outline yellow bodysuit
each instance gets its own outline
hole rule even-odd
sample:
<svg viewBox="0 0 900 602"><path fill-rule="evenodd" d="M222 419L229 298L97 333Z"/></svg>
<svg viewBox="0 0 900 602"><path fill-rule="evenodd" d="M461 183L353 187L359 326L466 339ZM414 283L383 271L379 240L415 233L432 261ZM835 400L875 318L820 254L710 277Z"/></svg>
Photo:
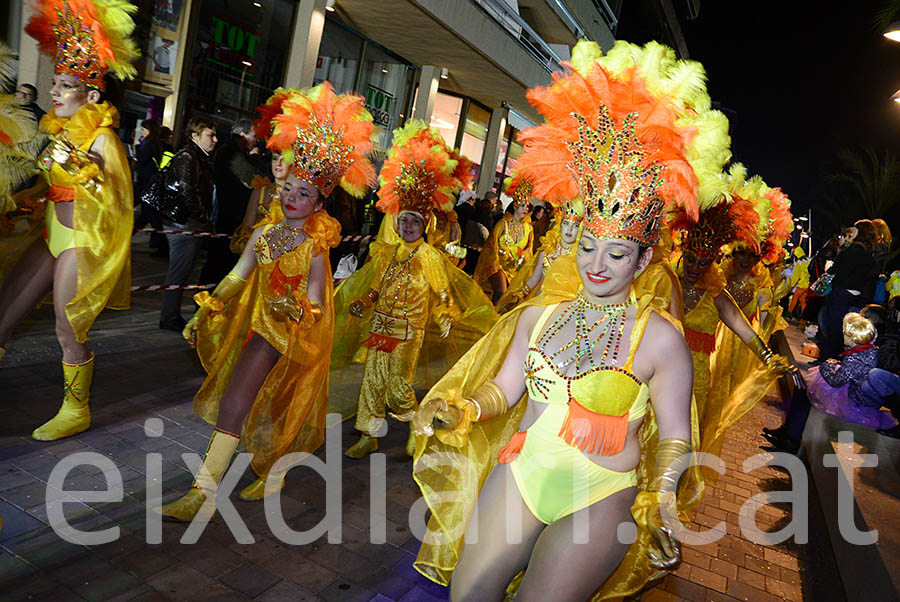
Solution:
<svg viewBox="0 0 900 602"><path fill-rule="evenodd" d="M44 232L49 250L56 258L64 249L75 248L78 266L77 291L65 307L66 315L79 342L86 342L91 325L104 308L127 309L130 305L131 266L130 261L133 202L131 172L123 146L115 131L119 122L118 110L108 102L84 104L71 118L57 117L53 109L40 122L41 130L56 138L64 138L81 153L78 169L65 169L45 154L38 158L44 174L45 185L28 190L28 194L46 199L50 205L47 212ZM5 276L22 255L21 237L27 231L16 231L0 239L0 275ZM55 202L73 202L73 227L65 227L56 217ZM99 136L103 136L103 169L84 157Z"/></svg>
<svg viewBox="0 0 900 602"><path fill-rule="evenodd" d="M265 235L273 226L267 225L256 246L258 263L242 290L200 324L197 342L198 354L208 375L194 399L194 412L211 424L215 424L220 402L229 384L245 343L253 333L260 335L282 355L261 387L245 420L242 438L252 456L251 465L258 476L266 476L273 463L284 454L296 451L312 453L323 443L328 393L328 375L334 323L333 294L328 249L340 243L340 225L323 211L318 211L308 218L302 229L309 237L296 248L274 259ZM311 261L314 255L323 255L325 273L321 319L315 321L309 312L296 322L271 309L270 302L284 296L289 284L302 307L308 308L307 288Z"/></svg>
<svg viewBox="0 0 900 602"><path fill-rule="evenodd" d="M582 452L611 456L623 451L630 422L643 419L647 409L650 389L632 373L634 355L652 311L644 311L633 327L628 357L623 367L602 366L574 377L562 376L536 344L547 321L557 308L557 304L547 306L534 327L524 365L525 384L530 399L548 405L528 430L516 433L508 446L501 451L500 463L509 463L521 495L535 517L548 524L599 501L623 489L637 485L636 471L618 472L597 465ZM516 457L509 462L509 456L517 453Z"/></svg>
<svg viewBox="0 0 900 602"><path fill-rule="evenodd" d="M579 476L586 474L591 485L573 498L554 490L560 486L572 492L572 477L554 485L539 472L533 475L547 486L526 483L523 497L529 496L538 516L547 519L581 505L608 495L608 486L620 489L634 483L640 492L645 490L654 476L658 433L653 407L646 404L646 414L636 434L641 447L641 461L632 474L600 470L580 451L581 437L573 447L559 435L573 404L550 404L528 432L523 446L517 433L531 395L547 394L534 379L526 392L506 414L484 421L472 423L466 433L436 430L434 437L417 436L413 475L432 514L428 523L428 535L421 546L414 566L422 575L447 586L457 563L467 525L478 500L478 492L498 460L498 453L510 446L522 448L517 459L521 476L540 457L540 466L560 453L561 464L572 466ZM525 302L508 313L432 388L425 399L442 398L458 404L484 383L495 378L513 341L521 311L533 305L544 307L575 299L581 284L574 266L557 261L546 274L540 296ZM646 401L645 387L622 370L601 370L565 385L576 400L609 416L612 424L588 432L618 432L614 419L627 421L642 414ZM643 518L648 510L637 503L632 509L638 528L637 537L617 569L591 597L592 601L628 596L641 589L657 571L649 566L646 554L652 540ZM678 509L685 521L684 512L697 505L703 493L699 470L690 469L682 477L677 498ZM637 327L649 312L650 296L638 300L637 322L631 339L640 338L641 329ZM692 439L695 450L700 448L696 417L692 406ZM594 379L602 380L604 391L596 391ZM620 392L622 396L607 394L606 386ZM558 381L553 391L562 391ZM618 448L611 439L610 450ZM551 453L542 452L546 444Z"/></svg>
<svg viewBox="0 0 900 602"><path fill-rule="evenodd" d="M699 420L703 423L710 383L710 369L711 357L716 348L716 331L721 319L713 299L723 293L726 285L724 275L718 265L714 263L693 287L684 287L684 298L685 308L684 326L685 338L691 351L694 369L693 389Z"/></svg>

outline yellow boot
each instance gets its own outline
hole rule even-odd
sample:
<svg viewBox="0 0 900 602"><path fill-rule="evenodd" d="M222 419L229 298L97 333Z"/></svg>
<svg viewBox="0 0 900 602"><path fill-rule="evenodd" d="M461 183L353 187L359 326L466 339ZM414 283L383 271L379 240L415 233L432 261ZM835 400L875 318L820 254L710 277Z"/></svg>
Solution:
<svg viewBox="0 0 900 602"><path fill-rule="evenodd" d="M232 457L240 440L239 436L216 428L211 438L204 461L198 472L192 489L184 496L176 501L153 510L165 517L178 521L190 522L201 511L211 516L215 511L215 504L211 495L229 466Z"/></svg>
<svg viewBox="0 0 900 602"><path fill-rule="evenodd" d="M71 436L84 431L90 427L90 412L89 408L90 388L92 383L94 364L94 358L93 353L88 360L80 364L70 364L62 361L64 377L64 397L61 407L56 416L33 432L32 437L37 440L46 441L51 441Z"/></svg>
<svg viewBox="0 0 900 602"><path fill-rule="evenodd" d="M242 490L239 495L242 500L249 501L259 501L271 495L284 488L284 481L282 477L279 487L270 486L267 491L266 485L267 477L260 477L251 484Z"/></svg>
<svg viewBox="0 0 900 602"><path fill-rule="evenodd" d="M360 437L359 441L347 450L345 452L345 456L356 459L360 459L372 452L376 451L378 448L378 439L365 434Z"/></svg>

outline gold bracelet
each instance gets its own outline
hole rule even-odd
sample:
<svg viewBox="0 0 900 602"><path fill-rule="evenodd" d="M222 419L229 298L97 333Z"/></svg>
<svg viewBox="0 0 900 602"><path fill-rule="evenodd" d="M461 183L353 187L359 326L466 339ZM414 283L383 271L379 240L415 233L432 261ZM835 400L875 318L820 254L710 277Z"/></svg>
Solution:
<svg viewBox="0 0 900 602"><path fill-rule="evenodd" d="M318 322L323 316L323 309L320 303L313 303L310 308L310 313L313 318L314 322Z"/></svg>
<svg viewBox="0 0 900 602"><path fill-rule="evenodd" d="M509 409L507 400L502 390L492 381L488 381L479 386L466 401L474 405L477 411L477 416L476 420L488 419L503 414Z"/></svg>
<svg viewBox="0 0 900 602"><path fill-rule="evenodd" d="M365 295L369 300L372 304L376 303L379 297L379 292L373 289L370 289Z"/></svg>

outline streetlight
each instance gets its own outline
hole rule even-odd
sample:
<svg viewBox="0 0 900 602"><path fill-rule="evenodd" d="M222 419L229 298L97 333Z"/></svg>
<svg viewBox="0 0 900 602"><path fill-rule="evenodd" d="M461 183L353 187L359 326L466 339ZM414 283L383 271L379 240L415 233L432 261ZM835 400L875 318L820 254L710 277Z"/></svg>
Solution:
<svg viewBox="0 0 900 602"><path fill-rule="evenodd" d="M900 21L895 21L888 26L883 32L883 36L891 41L900 42Z"/></svg>

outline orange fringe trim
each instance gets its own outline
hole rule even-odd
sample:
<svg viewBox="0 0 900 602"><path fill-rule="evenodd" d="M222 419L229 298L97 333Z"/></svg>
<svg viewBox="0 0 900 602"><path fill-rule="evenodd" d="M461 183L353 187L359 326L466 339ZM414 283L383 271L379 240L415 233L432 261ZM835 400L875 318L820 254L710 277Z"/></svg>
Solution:
<svg viewBox="0 0 900 602"><path fill-rule="evenodd" d="M403 339L395 338L373 333L370 333L369 338L362 342L361 345L378 351L382 351L388 353L392 352Z"/></svg>
<svg viewBox="0 0 900 602"><path fill-rule="evenodd" d="M498 462L504 464L508 464L517 458L521 451L525 443L526 439L527 431L519 431L514 434L510 440L497 454Z"/></svg>
<svg viewBox="0 0 900 602"><path fill-rule="evenodd" d="M701 353L710 354L714 352L716 348L716 340L715 335L704 333L685 327L684 332L685 339L691 351Z"/></svg>
<svg viewBox="0 0 900 602"><path fill-rule="evenodd" d="M603 456L610 456L618 454L623 450L627 434L629 413L625 413L620 416L614 416L596 413L579 404L575 399L571 397L566 418L560 430L559 435L565 442L587 453L599 453Z"/></svg>
<svg viewBox="0 0 900 602"><path fill-rule="evenodd" d="M69 202L74 201L75 193L75 189L55 185L51 185L46 194L47 200L57 203L62 202Z"/></svg>

